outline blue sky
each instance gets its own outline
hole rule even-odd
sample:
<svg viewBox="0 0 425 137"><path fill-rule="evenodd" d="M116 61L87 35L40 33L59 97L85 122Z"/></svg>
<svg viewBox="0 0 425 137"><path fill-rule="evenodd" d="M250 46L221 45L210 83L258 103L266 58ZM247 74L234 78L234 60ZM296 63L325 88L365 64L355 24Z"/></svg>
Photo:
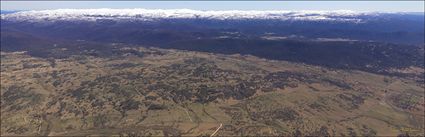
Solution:
<svg viewBox="0 0 425 137"><path fill-rule="evenodd" d="M183 8L201 10L342 10L365 11L381 11L404 12L424 12L424 1L408 1L404 2L400 1L318 1L314 2L308 1L238 1L206 1L202 2L198 1L127 1L125 2L111 1L51 1L1 1L1 10L38 10L47 9L70 8L136 8L159 9L179 9Z"/></svg>

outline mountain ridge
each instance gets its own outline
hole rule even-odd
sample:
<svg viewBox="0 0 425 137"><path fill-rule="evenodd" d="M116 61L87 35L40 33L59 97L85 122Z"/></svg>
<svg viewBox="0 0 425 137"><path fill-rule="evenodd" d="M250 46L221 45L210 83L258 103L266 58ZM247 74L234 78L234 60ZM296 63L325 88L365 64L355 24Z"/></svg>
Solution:
<svg viewBox="0 0 425 137"><path fill-rule="evenodd" d="M363 19L362 16L367 16L376 17L385 14L410 14L407 12L362 12L346 10L331 10L327 11L323 10L302 10L298 11L282 10L202 10L180 9L111 9L104 8L100 9L66 9L44 10L23 11L7 15L3 15L1 19L16 20L34 20L38 21L59 20L85 20L92 21L96 19L129 19L127 18L142 20L173 18L177 19L188 18L217 19L221 20L232 19L268 19L304 21L336 21L356 23L362 23Z"/></svg>

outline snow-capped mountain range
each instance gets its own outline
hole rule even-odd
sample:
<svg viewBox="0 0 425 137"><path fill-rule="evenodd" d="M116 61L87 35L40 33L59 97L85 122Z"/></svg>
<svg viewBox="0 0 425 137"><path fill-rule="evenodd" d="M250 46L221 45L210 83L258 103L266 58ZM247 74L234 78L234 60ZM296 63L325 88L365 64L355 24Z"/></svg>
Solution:
<svg viewBox="0 0 425 137"><path fill-rule="evenodd" d="M116 41L129 41L139 44L151 44L156 42L162 44L169 39L168 42L175 41L201 38L215 38L231 34L223 34L226 32L239 33L243 36L237 38L260 37L267 33L272 33L272 36L285 37L295 35L313 39L322 38L337 38L364 41L374 41L411 44L424 44L424 13L417 14L404 12L360 12L343 10L327 11L301 11L267 10L221 10L223 11L180 9L57 9L55 10L19 11L1 14L1 21L2 33L5 30L18 30L22 32L34 33L34 35L49 35L45 37L63 37L77 39L94 40L115 42Z"/></svg>
<svg viewBox="0 0 425 137"><path fill-rule="evenodd" d="M327 11L297 11L269 10L268 11L262 10L233 10L211 11L207 11L184 9L109 9L57 9L55 10L22 11L11 14L2 14L0 19L16 21L27 21L31 22L46 21L82 20L89 21L95 21L99 19L126 20L137 20L148 21L158 19L209 19L226 20L249 19L267 19L305 21L335 21L359 23L363 21L362 16L377 16L382 13L374 12L357 12L345 10Z"/></svg>

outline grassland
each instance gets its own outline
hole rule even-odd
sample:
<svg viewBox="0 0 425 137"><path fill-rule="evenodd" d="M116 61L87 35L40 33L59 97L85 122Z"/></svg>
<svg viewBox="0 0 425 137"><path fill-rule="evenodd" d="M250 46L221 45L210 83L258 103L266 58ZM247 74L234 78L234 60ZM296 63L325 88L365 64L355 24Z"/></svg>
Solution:
<svg viewBox="0 0 425 137"><path fill-rule="evenodd" d="M64 58L40 58L31 56L23 52L1 52L1 135L80 135L177 136L209 136L222 124L215 136L302 136L309 135L332 136L388 136L405 135L424 136L424 95L424 85L416 80L405 77L390 76L353 70L336 69L283 61L269 60L247 55L226 55L177 50L169 50L154 48L121 48L113 51L113 55L108 57L92 55L93 51L84 51L80 54ZM414 68L414 72L405 70L406 73L423 74L423 69Z"/></svg>

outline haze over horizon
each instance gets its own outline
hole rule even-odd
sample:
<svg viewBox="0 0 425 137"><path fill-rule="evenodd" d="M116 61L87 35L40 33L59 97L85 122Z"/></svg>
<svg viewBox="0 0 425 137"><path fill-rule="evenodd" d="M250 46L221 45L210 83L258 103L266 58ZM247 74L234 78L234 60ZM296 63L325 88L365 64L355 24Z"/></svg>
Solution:
<svg viewBox="0 0 425 137"><path fill-rule="evenodd" d="M195 1L127 1L123 2L113 1L1 1L1 10L39 10L62 9L95 9L102 8L125 9L132 8L155 9L182 9L205 10L287 10L291 11L308 10L347 10L363 12L424 12L424 1L403 1L405 2L397 1L317 1L313 2L307 1L266 1L262 2L256 1L207 1L203 2Z"/></svg>

